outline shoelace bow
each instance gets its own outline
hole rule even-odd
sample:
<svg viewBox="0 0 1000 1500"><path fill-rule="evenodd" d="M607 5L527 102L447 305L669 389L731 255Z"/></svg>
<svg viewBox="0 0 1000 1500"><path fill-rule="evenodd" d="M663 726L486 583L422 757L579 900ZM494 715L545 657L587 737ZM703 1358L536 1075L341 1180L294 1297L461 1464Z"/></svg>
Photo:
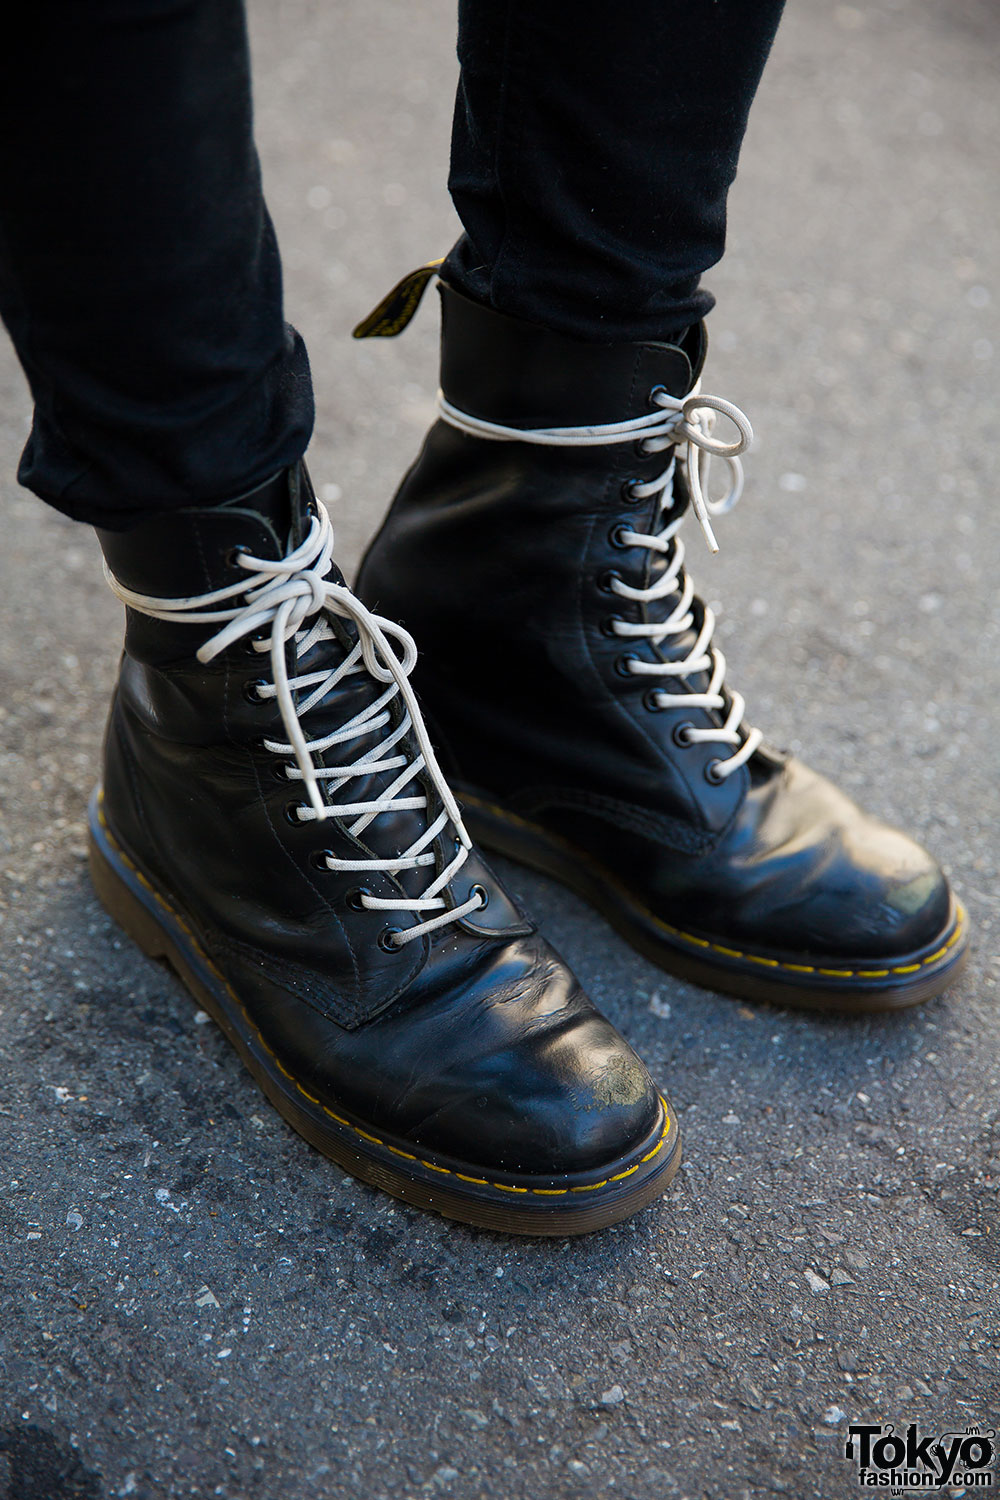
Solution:
<svg viewBox="0 0 1000 1500"><path fill-rule="evenodd" d="M301 780L310 801L296 812L299 820L354 819L347 830L357 838L380 815L407 810L428 810L428 797L412 783L425 772L441 802L441 809L409 847L391 858L341 859L327 851L324 859L329 870L395 873L437 863L431 846L450 821L456 837L456 855L418 897L360 895L361 904L369 910L441 913L403 929L392 929L387 945L400 946L462 918L486 903L478 889L463 903L450 908L442 893L464 865L472 845L457 804L437 761L409 678L417 657L415 642L405 629L369 611L346 586L330 580L334 532L326 509L319 502L306 539L283 559L273 560L238 551L235 561L256 581L243 581L203 595L169 600L128 590L104 565L108 584L125 605L155 619L221 627L196 650L197 659L206 664L239 640L269 628L269 636L253 641L254 651L269 654L273 681L257 686L260 699L276 698L288 742L264 740L267 751L296 761L285 771L290 781ZM386 690L343 726L318 740L308 739L300 722L347 675L364 670ZM285 645L294 638L300 660L322 641L337 640L327 617L332 614L355 624L359 641L334 669L325 668L288 678ZM399 695L404 709L400 723L372 748L344 766L319 766L313 757L390 725L389 704ZM394 770L400 773L385 790L371 800L337 802L331 799L352 780ZM418 753L404 743L412 733ZM296 705L295 692L307 695Z"/></svg>
<svg viewBox="0 0 1000 1500"><path fill-rule="evenodd" d="M654 410L646 415L616 423L580 427L521 429L490 422L464 412L438 393L440 418L456 429L487 440L518 441L547 446L607 446L638 440L648 454L671 449L670 461L662 473L647 482L632 482L631 491L636 500L660 495L659 515L664 519L674 504L674 481L680 448L693 509L711 552L720 550L710 520L731 511L742 495L743 483L742 455L754 439L749 420L738 407L722 398L701 394L697 386L685 398L675 398L659 386L649 395ZM684 520L682 514L653 535L621 527L620 540L624 546L642 547L664 556L667 564L659 578L647 589L635 588L616 578L610 587L619 598L651 606L680 589L680 598L665 620L631 623L617 619L611 628L618 637L649 640L654 645L687 632L693 624L694 583L684 571L684 542L677 534ZM684 679L691 674L710 670L710 681L703 692L655 693L657 708L727 710L723 691L726 663L722 651L711 644L717 620L706 604L696 641L682 660L667 662L626 659L630 674ZM735 747L733 755L711 762L710 775L723 781L749 759L763 738L760 730L742 726L746 703L741 694L730 689L728 711L722 724L702 729L684 725L684 739L688 744L718 742ZM730 471L728 492L717 501L710 498L708 486L712 457L722 458ZM729 444L711 436L717 413L726 417L736 426L739 437Z"/></svg>

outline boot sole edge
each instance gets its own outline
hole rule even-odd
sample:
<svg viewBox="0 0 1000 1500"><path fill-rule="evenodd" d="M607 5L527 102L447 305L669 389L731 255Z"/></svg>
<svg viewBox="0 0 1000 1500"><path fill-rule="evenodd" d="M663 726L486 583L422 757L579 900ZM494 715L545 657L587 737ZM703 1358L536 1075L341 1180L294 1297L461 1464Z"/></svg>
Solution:
<svg viewBox="0 0 1000 1500"><path fill-rule="evenodd" d="M274 1107L298 1134L351 1175L403 1201L473 1227L531 1237L569 1236L594 1232L629 1218L664 1194L682 1159L676 1114L661 1097L661 1128L651 1149L634 1151L606 1167L597 1182L555 1177L547 1187L538 1187L539 1178L498 1182L471 1175L477 1170L473 1163L466 1174L432 1160L432 1153L416 1154L391 1143L360 1121L355 1123L322 1104L272 1054L239 999L213 965L174 908L118 844L102 813L100 793L95 791L89 807L88 848L92 882L103 907L147 956L167 963L201 1008L213 1019ZM531 1206L511 1205L503 1195L528 1195L536 1200ZM443 1176L462 1181L443 1186ZM579 1197L595 1194L581 1205Z"/></svg>
<svg viewBox="0 0 1000 1500"><path fill-rule="evenodd" d="M948 922L927 957L906 955L849 969L817 964L798 964L727 947L671 926L642 905L618 880L584 852L456 782L452 782L471 836L481 845L558 880L596 909L627 942L664 970L707 989L734 998L844 1014L870 1014L910 1008L937 996L958 978L968 959L968 921L963 907L954 899ZM705 950L716 950L718 958L706 958Z"/></svg>

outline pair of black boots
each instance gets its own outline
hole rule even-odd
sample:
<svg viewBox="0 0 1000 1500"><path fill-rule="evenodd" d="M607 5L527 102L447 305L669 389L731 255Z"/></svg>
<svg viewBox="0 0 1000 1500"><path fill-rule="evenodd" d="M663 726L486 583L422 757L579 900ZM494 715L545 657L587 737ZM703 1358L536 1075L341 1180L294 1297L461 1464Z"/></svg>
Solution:
<svg viewBox="0 0 1000 1500"><path fill-rule="evenodd" d="M684 569L680 521L691 508L714 546L707 457L728 461L734 499L749 424L734 407L696 392L705 346L700 327L676 345L588 346L490 311L443 285L442 412L364 561L355 595L332 564L332 530L301 466L233 502L156 517L128 532L100 534L112 586L128 607L125 652L108 728L103 783L91 808L92 871L103 902L149 954L169 960L291 1125L350 1172L406 1200L479 1226L536 1235L594 1230L629 1215L663 1192L680 1159L677 1119L641 1063L479 857L473 840L555 875L585 896L639 948L668 970L737 996L855 1012L912 1005L942 990L957 973L967 948L963 916L933 860L750 729ZM398 329L421 289L414 281L380 314L369 331ZM711 433L712 411L731 417L739 435L728 445Z"/></svg>

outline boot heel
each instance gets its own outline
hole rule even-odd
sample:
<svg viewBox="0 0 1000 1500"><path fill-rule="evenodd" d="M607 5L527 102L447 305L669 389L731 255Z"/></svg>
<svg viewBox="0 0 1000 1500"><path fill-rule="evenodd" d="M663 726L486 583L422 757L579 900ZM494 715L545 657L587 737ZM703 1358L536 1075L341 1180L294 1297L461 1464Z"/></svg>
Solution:
<svg viewBox="0 0 1000 1500"><path fill-rule="evenodd" d="M164 959L170 956L169 940L156 920L132 892L105 852L100 846L93 830L90 830L88 840L89 865L92 882L99 898L108 913L149 958Z"/></svg>

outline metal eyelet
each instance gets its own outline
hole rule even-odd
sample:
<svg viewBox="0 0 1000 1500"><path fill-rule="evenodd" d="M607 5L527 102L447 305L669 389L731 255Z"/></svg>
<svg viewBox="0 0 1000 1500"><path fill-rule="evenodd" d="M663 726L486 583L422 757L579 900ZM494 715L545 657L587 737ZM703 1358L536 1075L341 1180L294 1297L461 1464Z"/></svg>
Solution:
<svg viewBox="0 0 1000 1500"><path fill-rule="evenodd" d="M621 498L623 502L628 505L634 505L639 504L642 498L635 493L635 487L642 482L635 479L629 479L624 481L621 487Z"/></svg>
<svg viewBox="0 0 1000 1500"><path fill-rule="evenodd" d="M713 759L707 763L704 769L705 778L713 785L721 785L726 778L719 773L719 769L721 762L717 759Z"/></svg>
<svg viewBox="0 0 1000 1500"><path fill-rule="evenodd" d="M602 620L599 627L602 635L614 638L620 638L619 632L614 628L616 624L624 623L622 617L618 615L611 615Z"/></svg>
<svg viewBox="0 0 1000 1500"><path fill-rule="evenodd" d="M253 635L243 637L240 643L240 648L244 654L255 658L259 658L264 653L256 652L255 645L259 638Z"/></svg>
<svg viewBox="0 0 1000 1500"><path fill-rule="evenodd" d="M372 897L372 892L366 887L358 887L350 890L345 897L345 904L351 909L355 911L361 911L368 910L364 904L363 897Z"/></svg>
<svg viewBox="0 0 1000 1500"><path fill-rule="evenodd" d="M633 544L623 540L624 533L630 531L630 527L622 523L617 523L609 529L608 538L609 544L620 550L626 549Z"/></svg>
<svg viewBox="0 0 1000 1500"><path fill-rule="evenodd" d="M643 704L645 709L649 712L653 713L662 711L668 706L659 701L662 693L662 689L650 689L643 695Z"/></svg>
<svg viewBox="0 0 1000 1500"><path fill-rule="evenodd" d="M690 748L694 742L689 738L689 731L695 727L688 720L674 725L672 732L672 738L674 743L681 748Z"/></svg>
<svg viewBox="0 0 1000 1500"><path fill-rule="evenodd" d="M398 951L401 945L393 941L393 938L401 933L402 928L389 926L382 930L377 940L379 948L388 953L393 953Z"/></svg>
<svg viewBox="0 0 1000 1500"><path fill-rule="evenodd" d="M309 857L309 862L312 867L325 873L330 873L330 867L327 862L328 858L334 858L333 851L328 849L312 851Z"/></svg>
<svg viewBox="0 0 1000 1500"><path fill-rule="evenodd" d="M609 593L615 593L613 586L614 583L621 582L621 575L617 570L609 569L602 573L597 580L597 586L602 592Z"/></svg>
<svg viewBox="0 0 1000 1500"><path fill-rule="evenodd" d="M638 656L634 653L627 653L617 658L614 665L616 673L622 677L632 679L636 674L630 670L630 663L638 661Z"/></svg>
<svg viewBox="0 0 1000 1500"><path fill-rule="evenodd" d="M251 550L248 546L240 544L233 547L227 552L225 559L227 567L236 568L239 566L237 559L242 555L249 555Z"/></svg>
<svg viewBox="0 0 1000 1500"><path fill-rule="evenodd" d="M264 679L256 679L243 684L242 693L245 700L254 705L259 705L264 701L258 690L268 685Z"/></svg>
<svg viewBox="0 0 1000 1500"><path fill-rule="evenodd" d="M286 804L284 810L284 814L287 821L294 826L300 826L303 820L298 816L299 810L306 810L307 804L300 800L293 800Z"/></svg>
<svg viewBox="0 0 1000 1500"><path fill-rule="evenodd" d="M278 762L271 765L271 775L274 780L283 784L287 784L291 779L287 773L287 763L283 762Z"/></svg>
<svg viewBox="0 0 1000 1500"><path fill-rule="evenodd" d="M647 399L650 406L659 405L655 400L656 396L660 394L669 394L666 390L665 386L661 384L656 384L650 391Z"/></svg>
<svg viewBox="0 0 1000 1500"><path fill-rule="evenodd" d="M480 905L476 910L483 910L489 905L489 893L483 885L479 884L475 884L470 888L469 895L470 899L477 895L481 898Z"/></svg>

